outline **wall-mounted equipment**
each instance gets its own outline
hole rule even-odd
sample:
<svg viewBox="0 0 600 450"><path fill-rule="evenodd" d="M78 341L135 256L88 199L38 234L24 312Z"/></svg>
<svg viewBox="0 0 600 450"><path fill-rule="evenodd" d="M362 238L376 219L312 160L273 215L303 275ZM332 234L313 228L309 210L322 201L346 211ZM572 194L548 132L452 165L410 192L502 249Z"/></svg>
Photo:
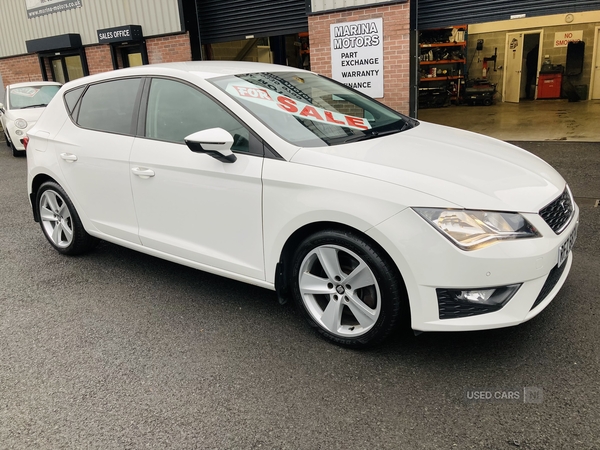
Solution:
<svg viewBox="0 0 600 450"><path fill-rule="evenodd" d="M577 41L575 42L569 42L567 48L566 67L565 74L568 76L575 76L580 75L583 71L584 54L585 46L585 41Z"/></svg>

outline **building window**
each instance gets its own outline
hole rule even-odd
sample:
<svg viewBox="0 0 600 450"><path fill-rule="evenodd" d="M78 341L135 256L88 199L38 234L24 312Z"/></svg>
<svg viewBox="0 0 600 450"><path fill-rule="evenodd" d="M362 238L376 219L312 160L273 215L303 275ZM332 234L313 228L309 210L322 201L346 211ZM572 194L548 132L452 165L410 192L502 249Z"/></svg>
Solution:
<svg viewBox="0 0 600 450"><path fill-rule="evenodd" d="M53 80L59 82L64 83L84 76L84 72L83 63L80 55L73 55L69 56L61 56L50 58Z"/></svg>

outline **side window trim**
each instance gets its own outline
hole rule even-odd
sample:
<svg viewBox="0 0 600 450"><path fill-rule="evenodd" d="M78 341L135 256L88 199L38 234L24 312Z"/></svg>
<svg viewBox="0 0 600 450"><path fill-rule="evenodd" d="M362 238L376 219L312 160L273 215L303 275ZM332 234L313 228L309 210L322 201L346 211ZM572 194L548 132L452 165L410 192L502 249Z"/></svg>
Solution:
<svg viewBox="0 0 600 450"><path fill-rule="evenodd" d="M285 159L277 152L267 143L265 141L261 141L263 142L264 150L263 148L265 158L281 160Z"/></svg>
<svg viewBox="0 0 600 450"><path fill-rule="evenodd" d="M81 85L83 86L78 86L65 92L62 97L63 97L63 102L66 109L73 122L77 125L77 119L78 115L79 107L81 103L81 100L85 94L89 85ZM82 90L74 105L72 109L70 109L66 99L67 94L80 89Z"/></svg>
<svg viewBox="0 0 600 450"><path fill-rule="evenodd" d="M185 80L166 76L148 76L142 91L141 102L139 110L138 131L136 136L140 138L186 145L182 143L163 140L146 136L146 123L148 112L148 103L152 81L156 79L162 79L181 83L190 87L198 91L221 107L227 113L249 132L250 138L249 153L231 149L235 153L263 157L265 156L264 147L264 141L243 121L228 108L218 100L198 86Z"/></svg>
<svg viewBox="0 0 600 450"><path fill-rule="evenodd" d="M81 104L81 100L85 94L89 86L90 85L86 85L83 90L79 98L76 103L75 107L73 109L73 117L76 124L77 122L76 118L78 118L80 108Z"/></svg>
<svg viewBox="0 0 600 450"><path fill-rule="evenodd" d="M146 122L148 106L148 101L150 89L152 81L152 77L144 77L143 85L140 94L137 125L137 131L135 136L139 138L145 138L146 130Z"/></svg>

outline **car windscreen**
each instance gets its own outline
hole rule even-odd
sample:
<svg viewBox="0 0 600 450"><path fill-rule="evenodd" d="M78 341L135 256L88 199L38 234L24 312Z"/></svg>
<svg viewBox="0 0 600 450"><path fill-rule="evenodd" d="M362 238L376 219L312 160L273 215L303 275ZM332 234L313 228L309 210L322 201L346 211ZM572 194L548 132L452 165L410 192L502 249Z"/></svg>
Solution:
<svg viewBox="0 0 600 450"><path fill-rule="evenodd" d="M369 97L329 79L315 74L300 72L275 72L271 73L253 73L215 78L208 80L233 98L258 118L274 132L287 141L298 146L311 147L334 145L366 139L399 132L416 125L416 121L392 110Z"/></svg>
<svg viewBox="0 0 600 450"><path fill-rule="evenodd" d="M45 107L59 90L61 86L57 85L43 85L35 86L31 86L11 88L9 94L9 103L10 109L20 109L40 107Z"/></svg>

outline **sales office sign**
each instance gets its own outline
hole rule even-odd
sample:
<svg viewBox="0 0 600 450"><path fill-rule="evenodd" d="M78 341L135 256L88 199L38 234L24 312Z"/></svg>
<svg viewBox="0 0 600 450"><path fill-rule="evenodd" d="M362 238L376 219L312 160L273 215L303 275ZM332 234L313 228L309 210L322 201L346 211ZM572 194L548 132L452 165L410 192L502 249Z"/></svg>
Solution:
<svg viewBox="0 0 600 450"><path fill-rule="evenodd" d="M127 26L122 26L99 30L97 31L98 35L98 43L109 43L131 41L137 41L143 38L141 26L137 25L125 25Z"/></svg>
<svg viewBox="0 0 600 450"><path fill-rule="evenodd" d="M383 23L382 18L375 18L366 20L333 24L330 26L331 38L332 78L342 83L374 98L380 98L384 96L383 79Z"/></svg>

